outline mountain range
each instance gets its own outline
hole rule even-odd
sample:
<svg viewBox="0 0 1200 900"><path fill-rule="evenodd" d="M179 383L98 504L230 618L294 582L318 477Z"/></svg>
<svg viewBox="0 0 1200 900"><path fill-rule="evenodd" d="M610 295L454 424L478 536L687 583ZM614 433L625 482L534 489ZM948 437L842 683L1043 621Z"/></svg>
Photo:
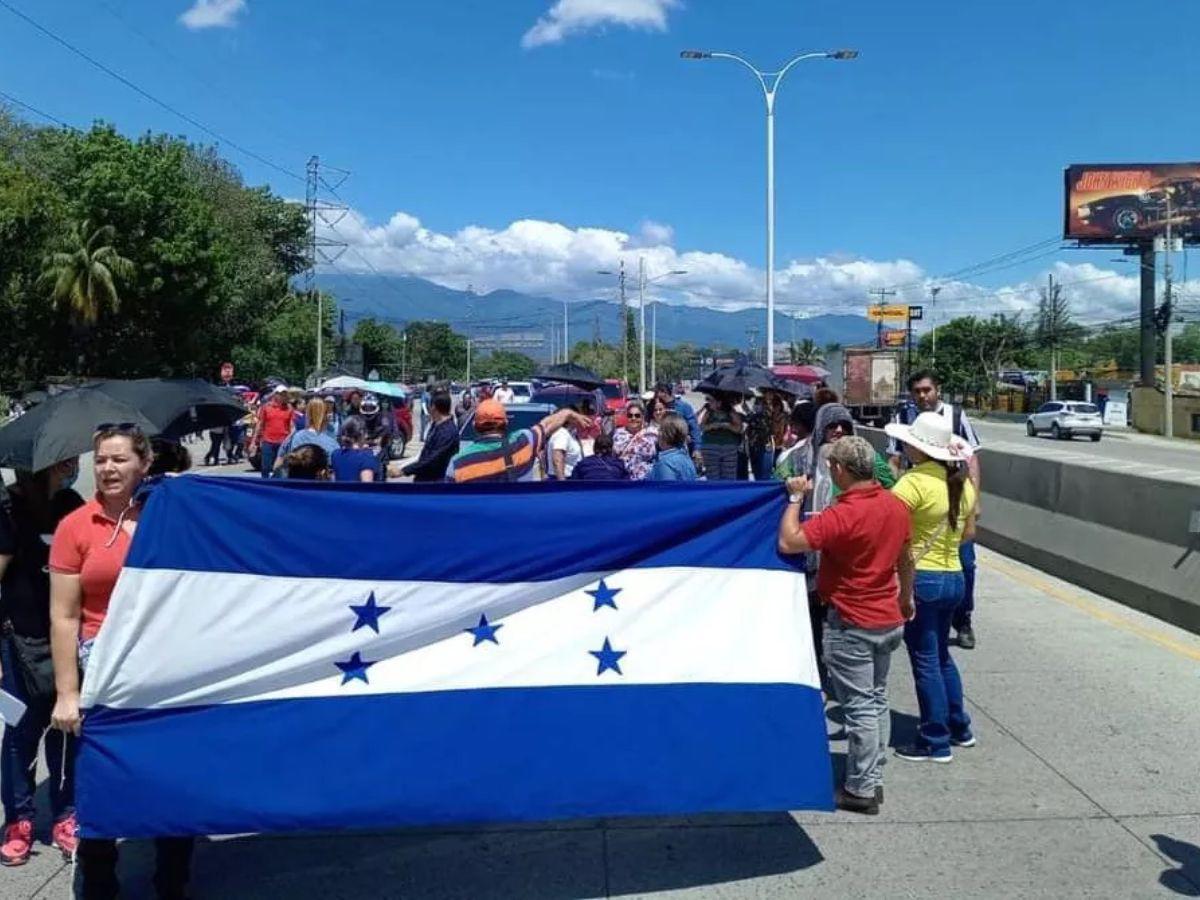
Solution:
<svg viewBox="0 0 1200 900"><path fill-rule="evenodd" d="M399 327L412 320L445 321L457 332L469 336L482 351L490 346L519 349L536 358L549 358L552 341L561 341L564 307L563 301L503 289L484 294L456 290L413 276L326 274L318 276L318 287L337 298L349 333L358 319L373 318ZM672 347L682 343L717 349L746 349L752 346L762 347L766 336L763 309L728 311L663 303L657 309L657 339L660 346ZM876 327L861 316L827 314L795 319L777 312L775 328L777 344L811 338L819 348L831 343L852 344L873 340ZM612 299L573 300L566 304L570 342L585 340L617 341L620 335L620 305ZM652 310L647 310L647 329L653 324ZM637 316L635 296L630 301ZM551 335L552 325L560 334Z"/></svg>

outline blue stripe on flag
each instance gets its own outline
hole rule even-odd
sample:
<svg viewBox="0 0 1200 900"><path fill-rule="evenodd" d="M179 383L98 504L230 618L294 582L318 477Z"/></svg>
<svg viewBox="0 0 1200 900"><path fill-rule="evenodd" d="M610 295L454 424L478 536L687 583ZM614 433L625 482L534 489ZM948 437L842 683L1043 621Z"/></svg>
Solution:
<svg viewBox="0 0 1200 900"><path fill-rule="evenodd" d="M396 579L461 583L543 581L574 575L638 567L701 566L717 568L798 570L802 559L781 556L775 548L775 534L785 500L779 484L713 483L558 483L538 485L369 485L180 477L156 486L142 517L126 564L133 567L387 581ZM188 540L178 539L181 527L189 530Z"/></svg>
<svg viewBox="0 0 1200 900"><path fill-rule="evenodd" d="M98 708L88 712L79 754L77 797L82 835L135 837L542 820L618 815L675 815L714 812L832 809L831 773L820 691L809 687L775 684L674 684L668 685L499 689L249 702L164 710L126 711Z"/></svg>

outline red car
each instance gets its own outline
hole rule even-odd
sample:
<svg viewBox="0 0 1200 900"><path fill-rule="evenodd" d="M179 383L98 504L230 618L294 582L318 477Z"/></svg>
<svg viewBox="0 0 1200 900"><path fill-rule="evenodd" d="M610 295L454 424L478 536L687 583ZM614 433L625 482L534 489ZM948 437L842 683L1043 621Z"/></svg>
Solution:
<svg viewBox="0 0 1200 900"><path fill-rule="evenodd" d="M601 390L604 396L605 410L613 415L614 427L623 427L626 423L625 411L629 398L629 388L626 381L619 379L606 379L605 383Z"/></svg>

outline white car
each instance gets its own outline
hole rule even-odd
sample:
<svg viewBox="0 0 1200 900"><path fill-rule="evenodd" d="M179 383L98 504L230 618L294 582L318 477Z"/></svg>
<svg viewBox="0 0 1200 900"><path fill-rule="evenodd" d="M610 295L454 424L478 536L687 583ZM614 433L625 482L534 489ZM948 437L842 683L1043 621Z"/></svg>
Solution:
<svg viewBox="0 0 1200 900"><path fill-rule="evenodd" d="M531 382L521 381L510 381L508 384L509 389L513 392L513 403L529 403L534 392Z"/></svg>
<svg viewBox="0 0 1200 900"><path fill-rule="evenodd" d="M1064 401L1054 401L1043 404L1036 412L1029 415L1026 422L1027 434L1032 437L1043 432L1048 432L1056 439L1069 439L1077 435L1086 435L1094 442L1098 442L1101 438L1103 427L1102 417L1098 408L1092 403Z"/></svg>

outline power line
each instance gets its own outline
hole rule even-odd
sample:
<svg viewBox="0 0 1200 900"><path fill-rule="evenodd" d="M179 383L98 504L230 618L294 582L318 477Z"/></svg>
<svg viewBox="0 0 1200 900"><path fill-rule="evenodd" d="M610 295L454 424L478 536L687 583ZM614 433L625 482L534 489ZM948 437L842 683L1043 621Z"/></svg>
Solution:
<svg viewBox="0 0 1200 900"><path fill-rule="evenodd" d="M18 106L27 110L42 118L54 123L65 129L73 131L79 131L79 129L60 119L31 105L20 100L13 96L0 90L0 97L12 104Z"/></svg>
<svg viewBox="0 0 1200 900"><path fill-rule="evenodd" d="M55 42L156 105L201 130L218 141L280 173L301 182L306 182L305 177L282 166L225 136L209 126L153 95L123 75L96 59L12 5L8 0L0 0L0 5Z"/></svg>

